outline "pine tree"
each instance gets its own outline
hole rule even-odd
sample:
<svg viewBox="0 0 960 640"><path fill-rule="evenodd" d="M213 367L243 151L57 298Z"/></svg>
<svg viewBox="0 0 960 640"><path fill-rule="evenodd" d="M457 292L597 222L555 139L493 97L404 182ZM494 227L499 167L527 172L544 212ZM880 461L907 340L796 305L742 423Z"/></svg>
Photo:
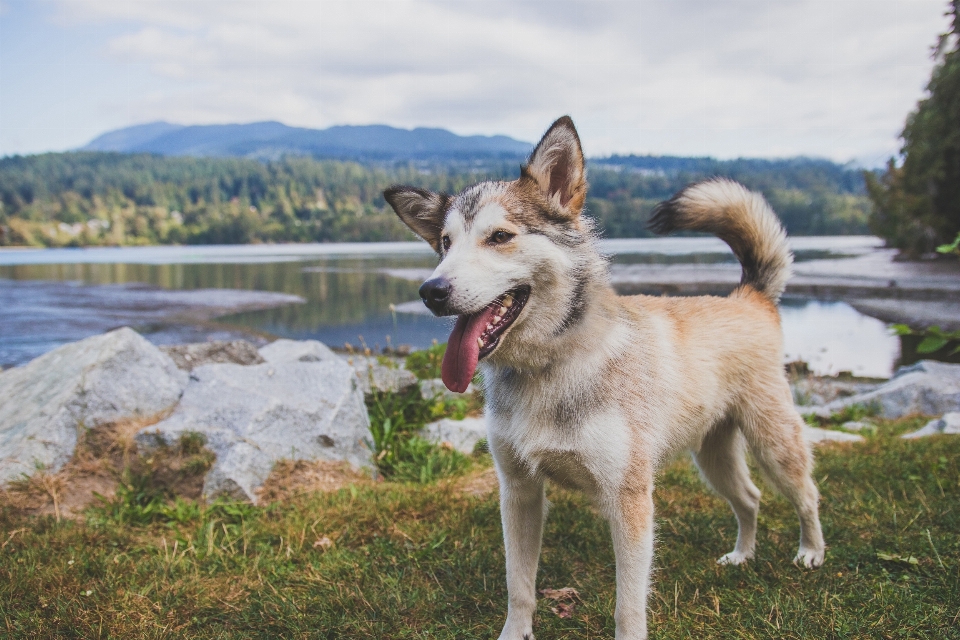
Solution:
<svg viewBox="0 0 960 640"><path fill-rule="evenodd" d="M912 257L933 251L938 244L950 243L960 230L960 0L951 0L947 14L951 19L951 29L940 37L932 55L936 63L927 87L928 95L907 118L901 137L904 143L901 152L904 161L900 167L891 159L885 173L878 178L872 173L866 174L868 192L876 207L871 222L872 230L890 243Z"/></svg>

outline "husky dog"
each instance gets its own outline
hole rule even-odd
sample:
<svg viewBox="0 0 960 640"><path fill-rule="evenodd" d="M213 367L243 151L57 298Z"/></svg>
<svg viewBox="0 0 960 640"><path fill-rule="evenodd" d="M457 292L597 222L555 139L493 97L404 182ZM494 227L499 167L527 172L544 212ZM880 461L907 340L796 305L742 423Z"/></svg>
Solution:
<svg viewBox="0 0 960 640"><path fill-rule="evenodd" d="M730 181L715 179L688 187L655 209L650 226L658 234L679 230L709 231L728 243L742 265L742 283L727 297L617 297L609 282L607 263L598 252L592 222L581 215L587 190L582 148L571 118L563 117L550 126L514 182L482 182L453 197L406 186L391 186L383 195L401 219L439 254L439 266L419 290L424 303L437 316L457 316L442 364L442 380L452 391L463 392L481 365L487 405L488 439L499 478L509 608L500 640L532 640L532 619L536 604L535 582L546 507L544 481L587 492L610 523L616 559L616 638L647 638L646 611L654 543L653 491L655 469L674 453L688 448L706 481L732 506L739 528L735 549L718 560L722 564L740 564L753 557L760 492L751 480L745 456L747 446L766 478L793 503L800 520L800 545L795 561L810 568L823 564L825 547L818 515L818 492L811 478L812 460L785 376L778 302L793 264L783 228L763 198Z"/></svg>

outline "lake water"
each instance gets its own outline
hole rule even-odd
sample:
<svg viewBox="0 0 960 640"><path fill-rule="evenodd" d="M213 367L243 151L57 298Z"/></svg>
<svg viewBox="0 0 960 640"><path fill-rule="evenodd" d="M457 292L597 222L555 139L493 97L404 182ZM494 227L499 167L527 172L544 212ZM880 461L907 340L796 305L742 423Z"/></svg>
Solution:
<svg viewBox="0 0 960 640"><path fill-rule="evenodd" d="M371 348L405 344L418 348L446 339L452 322L425 314L416 294L421 280L436 266L436 258L423 243L212 246L0 251L0 366L19 365L59 344L128 324L158 344L240 337L263 340L275 337L318 339L333 346L368 344ZM782 314L788 360L805 359L815 372L828 374L846 370L864 376L889 377L901 345L883 322L861 314L844 302L784 299ZM712 265L735 261L725 244L713 238L666 238L604 241L602 247L615 264L693 264L709 270ZM798 260L859 255L878 247L876 238L792 238ZM258 297L260 291L301 296L302 303ZM225 310L269 305L278 306L220 314Z"/></svg>

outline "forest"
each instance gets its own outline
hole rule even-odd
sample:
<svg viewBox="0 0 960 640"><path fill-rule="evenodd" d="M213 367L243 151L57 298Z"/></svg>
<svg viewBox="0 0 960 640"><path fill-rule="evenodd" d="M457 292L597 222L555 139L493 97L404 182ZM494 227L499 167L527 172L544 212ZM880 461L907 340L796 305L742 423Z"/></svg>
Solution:
<svg viewBox="0 0 960 640"><path fill-rule="evenodd" d="M118 245L381 241L413 239L382 199L382 189L398 182L453 193L481 179L514 179L518 174L518 162L492 161L429 163L365 163L292 157L269 161L235 158L199 158L101 152L70 152L0 158L0 245L41 247ZM791 235L867 234L870 206L861 172L824 160L801 158L781 160L723 160L648 156L616 156L588 161L590 191L585 212L596 219L605 238L647 237L646 219L652 207L690 182L724 175L763 193L781 217Z"/></svg>

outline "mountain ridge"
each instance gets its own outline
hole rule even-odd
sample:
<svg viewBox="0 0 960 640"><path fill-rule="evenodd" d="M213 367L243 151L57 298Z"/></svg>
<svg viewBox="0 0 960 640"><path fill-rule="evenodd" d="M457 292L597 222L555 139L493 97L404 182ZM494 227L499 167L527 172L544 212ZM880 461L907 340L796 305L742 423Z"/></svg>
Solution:
<svg viewBox="0 0 960 640"><path fill-rule="evenodd" d="M360 160L431 160L512 159L525 157L533 148L532 144L501 135L489 136L460 136L444 129L420 127L412 129L402 129L385 125L338 125L323 129L293 127L274 121L268 121L244 124L196 125L180 125L159 121L106 132L78 150L85 151L108 151L128 153L151 153L168 156L223 157L241 157L270 160L287 155L300 155L323 159Z"/></svg>

